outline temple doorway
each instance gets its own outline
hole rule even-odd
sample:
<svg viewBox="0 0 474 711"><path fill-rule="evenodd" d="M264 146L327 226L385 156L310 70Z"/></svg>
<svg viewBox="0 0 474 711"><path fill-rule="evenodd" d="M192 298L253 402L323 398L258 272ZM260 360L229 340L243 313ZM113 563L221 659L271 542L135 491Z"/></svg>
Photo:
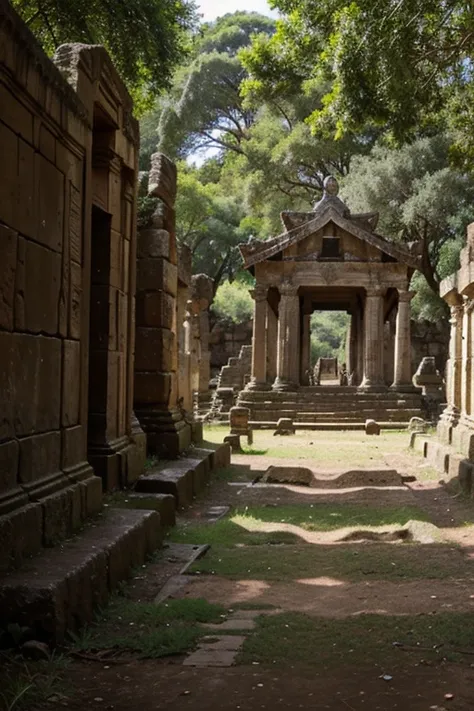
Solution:
<svg viewBox="0 0 474 711"><path fill-rule="evenodd" d="M347 338L350 326L350 316L346 311L338 310L315 310L310 317L310 366L307 380L309 385L347 385L349 373L347 367Z"/></svg>

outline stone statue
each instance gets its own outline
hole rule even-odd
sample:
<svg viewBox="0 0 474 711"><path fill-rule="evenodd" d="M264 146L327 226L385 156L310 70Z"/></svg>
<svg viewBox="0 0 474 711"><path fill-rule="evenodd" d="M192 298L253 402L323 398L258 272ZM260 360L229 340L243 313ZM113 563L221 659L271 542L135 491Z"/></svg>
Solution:
<svg viewBox="0 0 474 711"><path fill-rule="evenodd" d="M342 363L339 372L339 382L340 386L347 386L348 384L348 377L347 368L345 363Z"/></svg>

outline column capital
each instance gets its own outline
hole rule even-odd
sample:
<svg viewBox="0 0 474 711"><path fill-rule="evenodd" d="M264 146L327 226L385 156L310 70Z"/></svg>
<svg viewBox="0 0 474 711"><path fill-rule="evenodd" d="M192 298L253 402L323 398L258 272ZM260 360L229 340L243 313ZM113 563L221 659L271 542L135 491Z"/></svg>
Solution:
<svg viewBox="0 0 474 711"><path fill-rule="evenodd" d="M464 314L465 314L469 315L474 309L474 300L470 298L467 296L463 295L463 303L461 307L458 307L463 310Z"/></svg>
<svg viewBox="0 0 474 711"><path fill-rule="evenodd" d="M385 295L386 293L386 287L374 286L370 286L366 287L366 297L381 297Z"/></svg>
<svg viewBox="0 0 474 711"><path fill-rule="evenodd" d="M253 299L257 302L265 301L267 297L267 293L268 289L266 286L262 285L255 285L257 286L253 289L249 290L251 295Z"/></svg>
<svg viewBox="0 0 474 711"><path fill-rule="evenodd" d="M451 317L450 322L454 326L462 317L464 313L464 306L461 304L457 304L455 305L451 305L450 308L450 313Z"/></svg>
<svg viewBox="0 0 474 711"><path fill-rule="evenodd" d="M399 302L405 303L409 303L417 293L415 291L399 290L398 291L398 298Z"/></svg>
<svg viewBox="0 0 474 711"><path fill-rule="evenodd" d="M286 280L281 283L279 287L279 291L281 296L296 296L298 290L298 286L294 285L291 281Z"/></svg>

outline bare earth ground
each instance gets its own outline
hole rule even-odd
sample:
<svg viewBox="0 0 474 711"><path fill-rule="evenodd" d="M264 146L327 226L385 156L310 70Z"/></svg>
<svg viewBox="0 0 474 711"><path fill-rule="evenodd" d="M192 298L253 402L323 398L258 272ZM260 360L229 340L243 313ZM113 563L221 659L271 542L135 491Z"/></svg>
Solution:
<svg viewBox="0 0 474 711"><path fill-rule="evenodd" d="M309 709L353 710L466 711L474 708L474 572L474 504L444 488L423 460L408 450L408 433L387 433L375 438L358 432L306 432L282 439L257 431L254 444L246 453L234 456L232 467L220 474L206 494L186 512L171 535L174 540L200 544L209 540L212 549L191 569L192 577L175 595L183 599L202 598L230 609L240 605L272 613L258 618L256 630L250 632L235 665L227 668L197 668L183 666L184 655L155 659L141 659L132 654L107 661L75 659L67 670L70 692L44 708L152 710ZM325 475L356 469L393 469L415 481L388 488L318 489L294 486L250 486L271 464L305 466ZM168 577L176 575L180 566L164 549L161 558L136 574L129 592L133 600L152 601ZM404 542L376 537L410 525L407 520L416 520L414 541ZM214 505L231 505L229 518L210 525L205 514ZM228 430L215 428L206 434L213 441L221 441Z"/></svg>

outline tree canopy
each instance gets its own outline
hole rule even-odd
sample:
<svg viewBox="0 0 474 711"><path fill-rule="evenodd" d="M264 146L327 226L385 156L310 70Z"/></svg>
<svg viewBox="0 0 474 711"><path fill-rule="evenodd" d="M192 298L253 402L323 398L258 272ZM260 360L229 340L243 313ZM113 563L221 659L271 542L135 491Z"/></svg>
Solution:
<svg viewBox="0 0 474 711"><path fill-rule="evenodd" d="M314 130L334 132L337 136L370 124L382 127L400 142L444 121L451 129L458 157L471 158L474 148L472 135L474 86L473 80L474 18L471 4L460 0L395 0L391 2L375 2L371 0L274 0L272 4L284 13L272 38L257 37L250 49L242 52L241 59L249 75L244 88L247 97L255 102L282 95L315 80L329 83L322 109L316 109L308 119Z"/></svg>
<svg viewBox="0 0 474 711"><path fill-rule="evenodd" d="M150 103L159 92L170 86L173 69L184 59L189 39L189 31L195 26L196 20L195 6L192 0L131 0L111 3L106 0L89 0L83 3L72 0L11 0L13 5L48 54L53 54L57 47L63 43L76 42L104 45L134 98L137 109L150 108Z"/></svg>

